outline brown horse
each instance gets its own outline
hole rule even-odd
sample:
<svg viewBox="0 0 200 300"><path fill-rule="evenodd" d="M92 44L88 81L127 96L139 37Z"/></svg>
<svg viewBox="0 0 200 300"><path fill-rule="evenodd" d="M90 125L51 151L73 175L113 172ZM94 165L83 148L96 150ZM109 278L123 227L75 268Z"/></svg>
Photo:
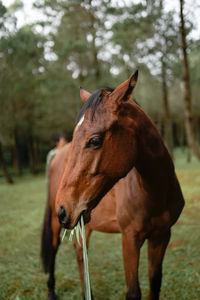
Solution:
<svg viewBox="0 0 200 300"><path fill-rule="evenodd" d="M49 175L48 198L45 213L41 245L41 252L42 260L45 272L49 274L47 285L48 287L48 300L56 300L55 287L55 279L54 275L56 254L60 243L60 236L61 226L58 220L55 209L55 201L59 183L63 174L65 165L67 161L70 144L66 144L59 152L51 162L49 170ZM114 192L112 189L102 200L98 206L92 211L90 222L85 225L86 242L88 247L89 236L93 230L112 233L119 233L120 230L116 220L116 201ZM83 293L84 296L83 258L82 248L75 240L74 247L75 245L77 259L80 275Z"/></svg>
<svg viewBox="0 0 200 300"><path fill-rule="evenodd" d="M116 201L116 219L122 235L123 256L127 287L126 299L141 299L141 293L138 278L138 270L140 249L145 239L148 239L148 252L150 288L149 299L159 299L162 274L162 263L165 251L170 238L170 228L177 220L184 206L184 200L174 169L172 160L156 128L152 122L139 106L131 100L131 93L137 82L138 72L137 72L111 92L105 89L96 90L92 95L81 89L81 95L85 103L78 117L69 151L69 155L56 198L56 211L61 224L65 227L71 229L76 225L82 213L86 223L89 221L92 209L97 205L105 194L113 187Z"/></svg>

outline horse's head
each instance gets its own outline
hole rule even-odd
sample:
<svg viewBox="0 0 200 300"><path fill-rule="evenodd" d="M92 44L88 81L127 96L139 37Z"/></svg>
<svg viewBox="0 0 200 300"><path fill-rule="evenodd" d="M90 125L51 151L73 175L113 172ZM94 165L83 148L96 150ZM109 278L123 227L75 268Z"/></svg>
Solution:
<svg viewBox="0 0 200 300"><path fill-rule="evenodd" d="M130 110L133 105L130 99L131 94L136 84L138 73L137 71L129 79L120 85L112 92L107 89L101 89L91 94L82 89L80 90L81 98L85 103L77 119L77 123L74 132L71 146L69 152L69 158L58 190L56 202L56 209L60 222L67 228L73 228L76 224L83 212L86 221L88 221L91 211L118 180L126 175L132 167L137 156L136 131L133 118L131 118Z"/></svg>

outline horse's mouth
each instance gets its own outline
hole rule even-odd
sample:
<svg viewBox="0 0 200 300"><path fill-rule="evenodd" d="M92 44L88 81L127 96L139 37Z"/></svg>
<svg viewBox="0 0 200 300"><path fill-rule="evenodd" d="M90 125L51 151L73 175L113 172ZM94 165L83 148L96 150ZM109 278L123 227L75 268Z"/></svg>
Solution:
<svg viewBox="0 0 200 300"><path fill-rule="evenodd" d="M78 222L80 219L83 214L84 224L84 225L90 222L91 218L91 213L94 207L95 208L99 202L99 199L97 198L95 199L89 203L88 207L86 208L88 209L83 210L79 216L74 227L78 224Z"/></svg>
<svg viewBox="0 0 200 300"><path fill-rule="evenodd" d="M82 215L83 217L84 225L90 222L91 216L91 211L87 209L87 210L82 211L78 218L77 219L74 226L73 227L73 228L77 225L81 218Z"/></svg>
<svg viewBox="0 0 200 300"><path fill-rule="evenodd" d="M100 199L96 198L87 205L87 209L86 206L78 215L76 219L73 217L69 215L66 221L67 222L63 222L62 225L65 229L69 229L70 230L74 229L80 220L81 219L81 215L82 217L83 215L84 225L90 222L91 218L91 211L95 208L99 201L99 200Z"/></svg>
<svg viewBox="0 0 200 300"><path fill-rule="evenodd" d="M90 222L91 218L91 212L94 207L96 207L97 203L97 201L92 201L91 200L90 205L88 205L87 209L84 209L80 214L76 220L75 224L69 229L72 229L77 225L80 220L82 215L83 215L84 225Z"/></svg>
<svg viewBox="0 0 200 300"><path fill-rule="evenodd" d="M62 224L62 226L66 229L71 230L75 228L80 221L82 215L83 215L84 225L90 222L91 216L91 211L87 210L83 210L77 218L75 222L74 223L73 225L70 221L70 220L69 218L67 222Z"/></svg>

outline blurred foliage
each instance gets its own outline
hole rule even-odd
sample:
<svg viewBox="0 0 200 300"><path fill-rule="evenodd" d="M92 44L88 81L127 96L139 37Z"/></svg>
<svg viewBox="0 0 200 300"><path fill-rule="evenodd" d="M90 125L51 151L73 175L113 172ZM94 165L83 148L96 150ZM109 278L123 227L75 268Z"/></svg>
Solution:
<svg viewBox="0 0 200 300"><path fill-rule="evenodd" d="M164 62L166 75L166 85L168 93L170 121L173 128L173 138L176 145L185 143L185 137L182 94L182 78L179 31L179 24L174 11L166 11L164 0L144 1L140 3L116 1L90 0L38 0L34 2L34 8L46 16L45 21L27 25L18 29L15 12L23 9L23 1L16 1L7 9L0 0L0 106L1 110L0 119L0 142L3 144L6 162L15 165L26 164L37 161L39 170L48 150L54 146L53 137L60 132L65 132L70 140L72 134L76 116L82 105L79 98L79 85L91 91L101 87L114 87L127 78L138 67L140 72L138 85L135 94L136 100L158 125L159 130L163 133L164 115L162 81L162 66ZM188 52L190 61L191 81L196 138L199 142L200 112L199 91L200 87L199 56L200 40L195 40L190 39ZM188 16L187 21L187 29L190 33L193 28L193 20Z"/></svg>

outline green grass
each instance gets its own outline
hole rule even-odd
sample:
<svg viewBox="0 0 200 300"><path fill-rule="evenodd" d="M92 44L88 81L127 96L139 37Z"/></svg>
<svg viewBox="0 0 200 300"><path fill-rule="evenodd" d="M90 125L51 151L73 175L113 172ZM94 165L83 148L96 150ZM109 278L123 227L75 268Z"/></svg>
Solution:
<svg viewBox="0 0 200 300"><path fill-rule="evenodd" d="M46 198L46 189L44 177L26 176L16 180L16 184L12 186L7 185L1 178L0 185L0 299L13 299L42 300L46 299L47 291L46 286L47 276L43 274L40 259L40 238ZM173 228L171 241L167 250L163 267L163 279L161 299L175 300L200 300L200 163L193 159L191 163L187 165L182 151L177 151L175 155L176 159L177 172L186 201L186 205L180 219ZM121 251L121 236L117 235L94 232L90 240L89 255L90 277L94 295L96 300L109 300L124 299L125 293L125 282ZM81 291L78 270L72 243L65 240L58 251L56 269L56 290L60 300L81 299ZM143 299L147 299L148 288L146 244L141 250L140 269L140 281L143 294Z"/></svg>

